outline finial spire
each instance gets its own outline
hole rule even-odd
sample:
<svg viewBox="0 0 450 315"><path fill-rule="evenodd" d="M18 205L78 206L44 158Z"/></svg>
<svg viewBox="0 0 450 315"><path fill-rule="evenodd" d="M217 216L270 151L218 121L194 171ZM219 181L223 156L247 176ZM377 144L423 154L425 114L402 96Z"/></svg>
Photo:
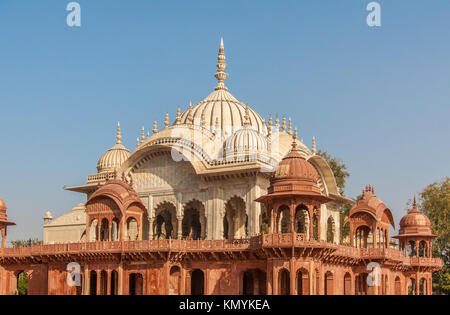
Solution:
<svg viewBox="0 0 450 315"><path fill-rule="evenodd" d="M177 125L181 123L181 110L179 106L177 109L176 121L175 124L177 124Z"/></svg>
<svg viewBox="0 0 450 315"><path fill-rule="evenodd" d="M145 130L144 125L141 130L141 142L142 144L145 140Z"/></svg>
<svg viewBox="0 0 450 315"><path fill-rule="evenodd" d="M297 128L295 128L295 132L293 136L292 149L292 151L295 151L296 150L297 142L296 144L297 136L298 136L297 133Z"/></svg>
<svg viewBox="0 0 450 315"><path fill-rule="evenodd" d="M283 117L282 120L282 124L281 129L284 133L286 130L286 117Z"/></svg>
<svg viewBox="0 0 450 315"><path fill-rule="evenodd" d="M152 132L155 133L159 132L158 131L157 126L157 122L158 121L154 120L153 128Z"/></svg>
<svg viewBox="0 0 450 315"><path fill-rule="evenodd" d="M165 118L165 127L167 128L169 125L169 115L170 114L166 113Z"/></svg>
<svg viewBox="0 0 450 315"><path fill-rule="evenodd" d="M121 135L120 122L119 121L117 127L117 131L116 138L117 140L116 144L121 144L121 140L122 136Z"/></svg>
<svg viewBox="0 0 450 315"><path fill-rule="evenodd" d="M413 209L417 208L416 199L416 195L414 195L413 205Z"/></svg>
<svg viewBox="0 0 450 315"><path fill-rule="evenodd" d="M312 151L314 155L316 152L316 143L315 138L313 135L312 146Z"/></svg>
<svg viewBox="0 0 450 315"><path fill-rule="evenodd" d="M291 136L293 134L292 125L292 121L290 117L289 116L288 128L288 132Z"/></svg>
<svg viewBox="0 0 450 315"><path fill-rule="evenodd" d="M218 85L216 86L215 90L223 90L227 91L228 90L224 83L225 79L229 76L228 75L225 71L227 65L226 64L225 59L226 61L225 54L224 46L223 42L223 38L221 38L220 46L218 56L217 71L214 76L215 76L218 81Z"/></svg>

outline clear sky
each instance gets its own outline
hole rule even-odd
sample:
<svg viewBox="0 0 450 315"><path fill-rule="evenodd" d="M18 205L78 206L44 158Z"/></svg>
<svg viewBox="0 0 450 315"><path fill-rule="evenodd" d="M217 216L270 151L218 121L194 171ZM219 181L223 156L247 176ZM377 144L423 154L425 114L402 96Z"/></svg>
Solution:
<svg viewBox="0 0 450 315"><path fill-rule="evenodd" d="M69 28L66 23L68 0L38 1L0 0L0 196L8 204L8 217L18 225L9 229L8 239L42 238L43 213L50 209L55 217L70 210L77 203L85 201L84 195L66 191L61 187L84 184L87 174L94 173L98 158L115 143L115 123L121 122L124 145L133 150L142 125L151 130L155 118L162 126L166 110L174 118L178 106L185 110L190 101L197 103L214 89L217 52L220 36L224 37L229 76L227 83L231 93L241 101L247 103L267 119L270 114L291 117L308 146L315 135L319 147L344 160L351 174L345 193L350 197L358 195L365 184L373 183L377 194L392 210L397 223L409 198L429 184L450 175L450 88L450 0L413 0L379 1L382 7L381 28L369 28L366 22L368 0L317 1L247 0L185 0L179 1L81 0L81 28Z"/></svg>

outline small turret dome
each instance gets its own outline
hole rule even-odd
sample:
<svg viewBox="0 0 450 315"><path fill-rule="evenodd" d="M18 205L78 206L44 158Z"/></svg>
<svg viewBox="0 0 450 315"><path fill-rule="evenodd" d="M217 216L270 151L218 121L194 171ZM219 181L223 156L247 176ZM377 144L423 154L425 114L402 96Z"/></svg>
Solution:
<svg viewBox="0 0 450 315"><path fill-rule="evenodd" d="M431 223L428 217L422 212L417 208L416 202L416 198L414 197L413 209L412 209L404 216L402 218L400 222L400 228L399 235L431 235Z"/></svg>
<svg viewBox="0 0 450 315"><path fill-rule="evenodd" d="M226 142L226 158L233 157L242 157L255 156L258 154L265 154L268 150L268 146L266 137L252 127L250 121L249 109L247 105L245 110L244 121L244 126L240 129L235 132Z"/></svg>
<svg viewBox="0 0 450 315"><path fill-rule="evenodd" d="M117 141L115 145L104 154L100 158L97 164L97 169L99 173L106 172L110 172L120 168L124 162L128 159L131 154L129 150L121 143L121 138L120 123L118 123L117 131L117 135L116 137Z"/></svg>

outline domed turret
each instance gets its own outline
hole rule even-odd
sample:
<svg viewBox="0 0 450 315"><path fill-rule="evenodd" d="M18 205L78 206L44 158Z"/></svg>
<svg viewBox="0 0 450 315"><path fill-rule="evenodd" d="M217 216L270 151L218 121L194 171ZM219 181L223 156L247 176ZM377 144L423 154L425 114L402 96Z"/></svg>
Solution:
<svg viewBox="0 0 450 315"><path fill-rule="evenodd" d="M2 240L1 243L1 247L4 248L6 247L6 241L7 227L10 225L14 225L16 224L7 220L7 213L6 215L7 208L6 204L3 199L0 198L0 232Z"/></svg>
<svg viewBox="0 0 450 315"><path fill-rule="evenodd" d="M326 202L332 200L327 197L322 195L318 184L319 176L317 171L313 165L304 158L304 156L297 151L296 135L292 138L294 138L291 151L285 156L279 164L277 169L272 177L270 181L270 185L268 189L268 194L257 199L257 201L263 202L269 199L272 199L277 196L295 195L298 196L308 196L322 202Z"/></svg>
<svg viewBox="0 0 450 315"><path fill-rule="evenodd" d="M416 198L414 197L413 209L412 209L404 216L402 218L400 222L400 228L399 235L425 235L427 236L432 235L431 228L431 223L428 217L419 210L416 203Z"/></svg>
<svg viewBox="0 0 450 315"><path fill-rule="evenodd" d="M226 142L226 156L227 160L236 159L249 159L256 158L260 154L267 154L268 148L266 137L260 133L251 126L248 105L245 110L244 122L244 126L240 129L235 132Z"/></svg>
<svg viewBox="0 0 450 315"><path fill-rule="evenodd" d="M432 240L438 236L432 234L431 227L431 223L428 217L417 208L416 197L414 196L413 208L400 220L400 230L398 235L393 238L399 239L399 249L406 255L412 257L425 257L432 258Z"/></svg>
<svg viewBox="0 0 450 315"><path fill-rule="evenodd" d="M0 198L0 220L6 220L6 212L7 208L6 204L3 199Z"/></svg>
<svg viewBox="0 0 450 315"><path fill-rule="evenodd" d="M120 123L118 123L117 131L117 135L116 137L117 141L115 145L104 154L100 158L97 164L97 169L99 173L108 172L114 171L116 169L120 169L123 163L128 159L131 154L129 150L121 143L121 138Z"/></svg>

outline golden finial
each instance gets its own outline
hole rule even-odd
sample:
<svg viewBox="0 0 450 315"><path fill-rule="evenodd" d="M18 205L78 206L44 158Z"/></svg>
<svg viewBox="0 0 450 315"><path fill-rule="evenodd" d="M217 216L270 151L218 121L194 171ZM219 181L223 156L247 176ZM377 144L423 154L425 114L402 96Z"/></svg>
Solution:
<svg viewBox="0 0 450 315"><path fill-rule="evenodd" d="M297 128L295 128L294 137L293 135L294 139L298 139L298 132Z"/></svg>
<svg viewBox="0 0 450 315"><path fill-rule="evenodd" d="M279 118L277 117L276 116L275 123L275 129L277 133L279 130L279 126L280 126L279 122Z"/></svg>
<svg viewBox="0 0 450 315"><path fill-rule="evenodd" d="M121 134L120 123L119 121L117 127L117 132L116 136L117 142L115 143L120 144L121 142L121 138L122 138Z"/></svg>
<svg viewBox="0 0 450 315"><path fill-rule="evenodd" d="M416 195L414 195L413 205L413 209L417 208L416 199Z"/></svg>
<svg viewBox="0 0 450 315"><path fill-rule="evenodd" d="M152 131L154 134L158 132L157 126L157 122L155 119L153 125L153 130Z"/></svg>
<svg viewBox="0 0 450 315"><path fill-rule="evenodd" d="M281 129L283 132L286 131L286 119L284 116L282 119L282 124Z"/></svg>
<svg viewBox="0 0 450 315"><path fill-rule="evenodd" d="M144 125L141 130L141 142L142 144L145 140L145 130Z"/></svg>
<svg viewBox="0 0 450 315"><path fill-rule="evenodd" d="M223 90L227 91L228 90L224 83L225 79L227 79L228 75L225 71L227 65L226 64L225 59L226 61L225 54L223 40L223 38L221 38L220 46L218 56L217 71L214 76L215 76L218 81L218 83L215 89L216 90Z"/></svg>
<svg viewBox="0 0 450 315"><path fill-rule="evenodd" d="M147 131L147 139L149 139L150 138L149 131Z"/></svg>
<svg viewBox="0 0 450 315"><path fill-rule="evenodd" d="M137 142L136 146L138 147L140 145L140 141L138 136L137 138Z"/></svg>
<svg viewBox="0 0 450 315"><path fill-rule="evenodd" d="M289 127L288 132L291 136L293 132L292 129L292 122L290 116L289 118L288 129Z"/></svg>
<svg viewBox="0 0 450 315"><path fill-rule="evenodd" d="M165 125L165 127L166 129L169 125L169 115L170 114L166 113L165 118L165 123L164 121Z"/></svg>
<svg viewBox="0 0 450 315"><path fill-rule="evenodd" d="M176 121L175 124L177 124L177 125L181 123L181 110L179 106L177 109Z"/></svg>
<svg viewBox="0 0 450 315"><path fill-rule="evenodd" d="M268 122L269 126L272 126L273 124L273 120L271 114L269 117L269 121Z"/></svg>
<svg viewBox="0 0 450 315"><path fill-rule="evenodd" d="M312 146L312 151L314 155L316 152L316 143L315 138L313 135Z"/></svg>

